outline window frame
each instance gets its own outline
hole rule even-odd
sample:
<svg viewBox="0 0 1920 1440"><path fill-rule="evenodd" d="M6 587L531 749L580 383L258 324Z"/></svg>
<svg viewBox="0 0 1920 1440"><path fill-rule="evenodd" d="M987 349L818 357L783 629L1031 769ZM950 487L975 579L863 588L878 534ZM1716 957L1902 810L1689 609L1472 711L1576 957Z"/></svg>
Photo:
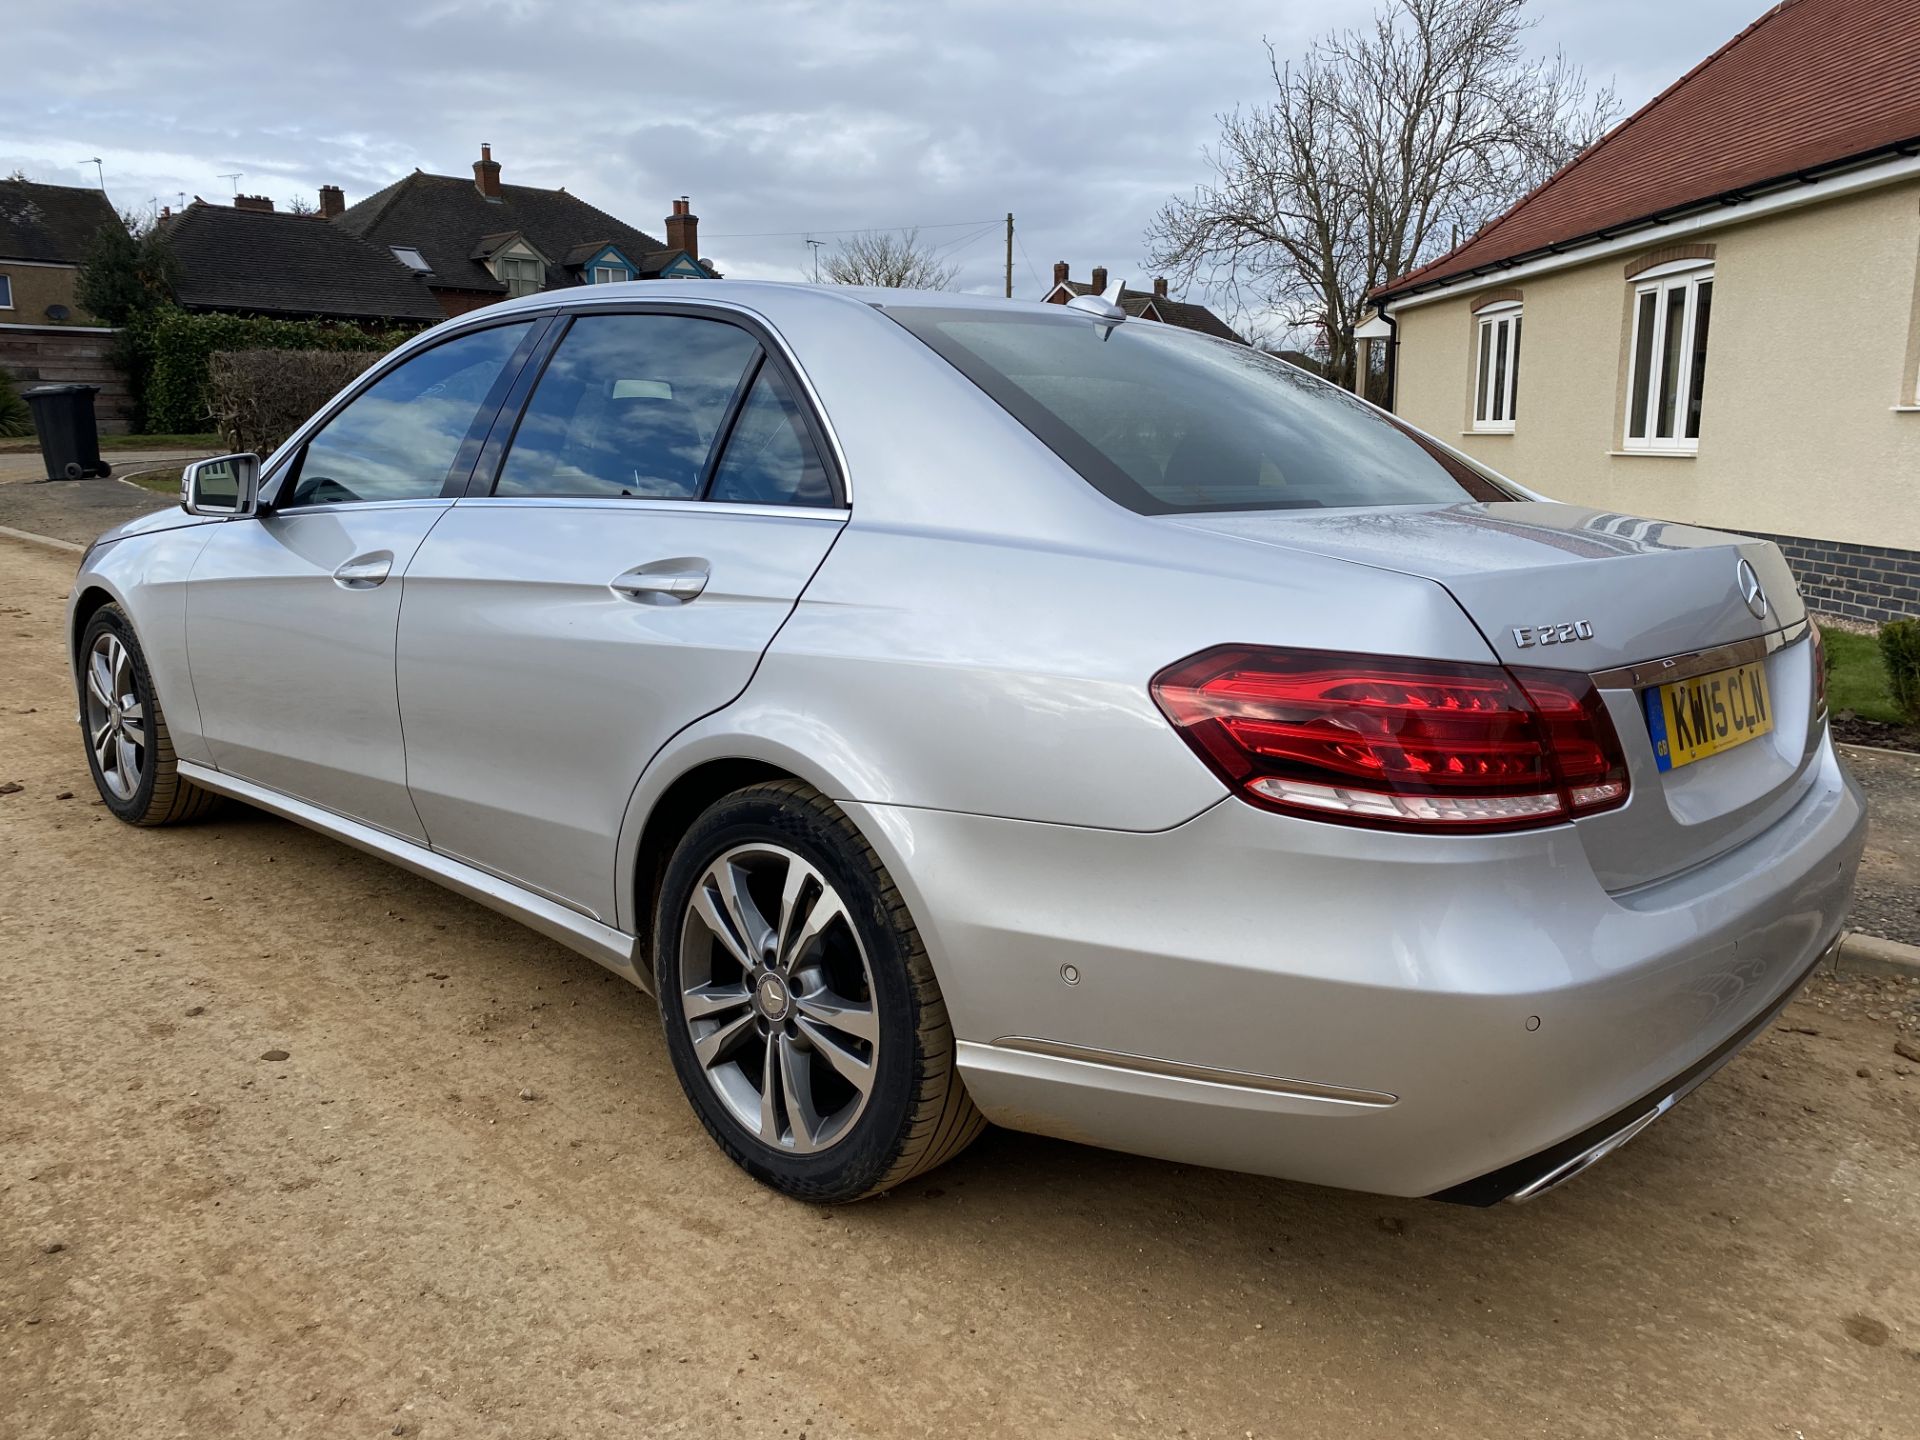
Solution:
<svg viewBox="0 0 1920 1440"><path fill-rule="evenodd" d="M546 288L546 262L537 255L516 250L510 250L492 257L491 264L495 277L506 289L508 298L517 299L540 293ZM510 267L529 266L532 272L531 276L516 276L510 272ZM530 285L531 289L517 290L516 285Z"/></svg>
<svg viewBox="0 0 1920 1440"><path fill-rule="evenodd" d="M1692 358L1700 310L1700 288L1713 283L1716 272L1713 259L1684 259L1657 266L1636 275L1630 283L1627 334L1627 371L1620 431L1622 453L1662 455L1697 455L1700 437L1685 435L1693 395L1694 382ZM1673 393L1674 435L1659 434L1659 412L1662 387L1666 379L1665 336L1674 292L1682 292L1684 308L1678 346L1680 373ZM1645 433L1634 435L1636 394L1640 377L1641 320L1644 298L1654 297L1649 329Z"/></svg>
<svg viewBox="0 0 1920 1440"><path fill-rule="evenodd" d="M1475 341L1471 373L1470 434L1514 434L1517 411L1518 359L1524 304L1520 301L1502 301L1475 312ZM1490 382L1483 397L1481 383L1483 363Z"/></svg>
<svg viewBox="0 0 1920 1440"><path fill-rule="evenodd" d="M592 279L590 283L598 285L603 284L625 283L633 278L632 272L624 266L616 265L601 265L597 264L592 267Z"/></svg>
<svg viewBox="0 0 1920 1440"><path fill-rule="evenodd" d="M0 310L11 311L15 309L14 290L12 276L7 273L0 273Z"/></svg>
<svg viewBox="0 0 1920 1440"><path fill-rule="evenodd" d="M433 268L417 245L394 244L388 247L394 258L409 269L412 273L426 275L435 274ZM417 258L418 264L406 257L410 255Z"/></svg>
<svg viewBox="0 0 1920 1440"><path fill-rule="evenodd" d="M261 514L297 515L340 512L374 506L402 506L438 503L464 495L491 428L520 378L553 327L554 316L548 311L490 317L435 337L434 343L402 348L368 370L352 387L304 423L274 455L285 455L261 478ZM438 495L283 507L285 498L296 490L310 443L347 408L398 368L444 345L492 328L526 325L530 331L515 348L478 410Z"/></svg>
<svg viewBox="0 0 1920 1440"><path fill-rule="evenodd" d="M494 418L465 488L465 498L500 505L710 507L716 510L808 516L844 516L851 508L851 489L837 442L822 415L819 400L782 338L751 312L704 303L626 301L562 308L509 389ZM504 496L494 493L510 448L548 364L574 323L586 318L630 314L697 318L732 325L758 343L758 354L746 364L721 419L703 466L698 494L687 497ZM707 500L706 496L754 381L769 364L786 383L831 485L832 503L812 506Z"/></svg>

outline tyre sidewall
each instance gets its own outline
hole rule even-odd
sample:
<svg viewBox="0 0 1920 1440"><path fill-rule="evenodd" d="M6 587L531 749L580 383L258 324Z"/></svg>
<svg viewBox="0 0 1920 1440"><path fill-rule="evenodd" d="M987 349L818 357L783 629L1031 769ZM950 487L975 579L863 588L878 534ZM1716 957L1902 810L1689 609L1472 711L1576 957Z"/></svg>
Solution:
<svg viewBox="0 0 1920 1440"><path fill-rule="evenodd" d="M151 809L157 777L158 740L162 719L143 652L129 622L117 605L106 604L91 617L82 634L78 677L80 725L88 767L102 802L119 818L130 823L139 823ZM86 675L94 643L106 632L115 635L128 651L134 674L135 687L146 717L147 744L139 783L130 799L121 800L103 778L88 731L86 701Z"/></svg>
<svg viewBox="0 0 1920 1440"><path fill-rule="evenodd" d="M871 861L840 829L846 822L823 801L755 788L723 798L694 824L669 863L655 920L655 976L669 1052L680 1082L706 1129L729 1156L758 1179L788 1193L819 1201L851 1200L865 1194L887 1173L903 1148L926 1057L921 1054L919 1005L906 968L911 942L885 904ZM825 1151L805 1156L777 1150L743 1128L716 1095L697 1060L680 1001L679 948L686 912L696 883L715 859L732 848L758 842L785 846L815 866L838 889L869 960L874 1002L880 1021L878 1073L866 1107L847 1136Z"/></svg>

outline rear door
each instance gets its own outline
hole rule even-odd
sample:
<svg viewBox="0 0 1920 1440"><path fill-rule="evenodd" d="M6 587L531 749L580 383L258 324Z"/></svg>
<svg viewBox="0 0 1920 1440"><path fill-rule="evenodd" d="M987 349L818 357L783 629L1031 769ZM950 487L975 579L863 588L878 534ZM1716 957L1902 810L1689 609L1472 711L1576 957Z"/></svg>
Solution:
<svg viewBox="0 0 1920 1440"><path fill-rule="evenodd" d="M674 732L736 698L845 522L844 494L819 425L767 338L723 312L680 307L578 315L556 344L512 434L491 438L468 497L456 502L413 559L399 631L397 671L411 794L432 846L612 923L615 909L614 851L627 800L646 763Z"/></svg>
<svg viewBox="0 0 1920 1440"><path fill-rule="evenodd" d="M425 838L407 794L393 660L403 575L419 544L463 489L494 411L533 337L534 321L471 330L405 358L344 404L296 455L266 514L215 525L186 586L189 669L212 758L221 770L414 840Z"/></svg>

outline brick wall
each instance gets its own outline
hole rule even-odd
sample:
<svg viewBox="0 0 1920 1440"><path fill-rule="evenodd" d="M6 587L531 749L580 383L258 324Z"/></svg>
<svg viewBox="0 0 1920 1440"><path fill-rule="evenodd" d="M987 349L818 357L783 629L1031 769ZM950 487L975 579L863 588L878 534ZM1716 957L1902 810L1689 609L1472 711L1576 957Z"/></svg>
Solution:
<svg viewBox="0 0 1920 1440"><path fill-rule="evenodd" d="M95 398L97 420L101 433L126 433L131 426L133 401L130 386L110 357L115 335L108 330L55 326L26 327L0 326L0 368L13 378L20 390L41 384L75 382L100 386L100 392Z"/></svg>
<svg viewBox="0 0 1920 1440"><path fill-rule="evenodd" d="M1920 617L1920 552L1893 548L1752 532L1779 545L1811 609L1874 623Z"/></svg>

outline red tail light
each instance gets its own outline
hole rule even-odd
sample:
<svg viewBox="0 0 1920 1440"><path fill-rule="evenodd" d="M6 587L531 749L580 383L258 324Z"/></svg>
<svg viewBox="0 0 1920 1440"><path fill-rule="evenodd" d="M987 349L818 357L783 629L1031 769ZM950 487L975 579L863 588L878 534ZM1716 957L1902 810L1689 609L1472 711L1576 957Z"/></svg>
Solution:
<svg viewBox="0 0 1920 1440"><path fill-rule="evenodd" d="M1191 747L1237 793L1252 803L1284 812L1380 828L1481 831L1555 823L1622 804L1628 791L1624 758L1616 732L1590 679L1573 673L1311 651L1228 646L1204 652L1163 670L1151 683L1156 703Z"/></svg>

